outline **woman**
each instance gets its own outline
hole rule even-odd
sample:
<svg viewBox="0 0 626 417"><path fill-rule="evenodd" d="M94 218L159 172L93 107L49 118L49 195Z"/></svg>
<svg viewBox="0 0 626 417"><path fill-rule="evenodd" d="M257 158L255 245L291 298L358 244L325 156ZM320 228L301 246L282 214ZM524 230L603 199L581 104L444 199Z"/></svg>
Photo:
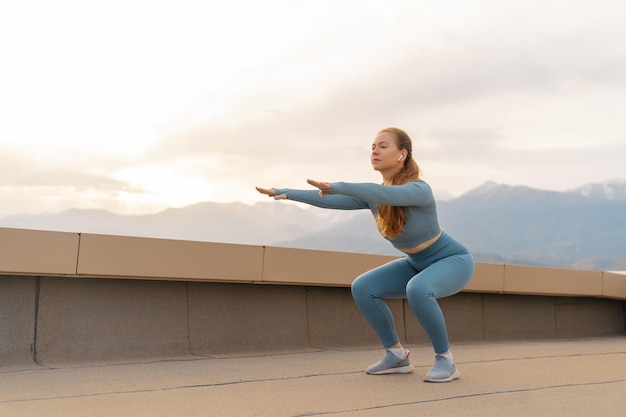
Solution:
<svg viewBox="0 0 626 417"><path fill-rule="evenodd" d="M387 352L381 360L365 370L370 374L409 373L414 369L409 361L409 351L403 348L397 335L391 312L383 298L406 298L411 309L431 341L435 352L435 363L423 380L430 382L449 382L459 377L449 345L445 319L436 299L459 293L467 284L474 273L474 259L466 248L443 231L438 224L435 201L430 186L419 178L419 168L413 157L411 140L405 131L395 128L385 128L377 134L372 145L371 164L382 176L383 184L306 181L319 190L267 189L257 187L257 191L277 199L288 199L324 208L339 209L370 209L375 217L380 234L407 255L360 275L352 284L352 294L357 306L380 339Z"/></svg>

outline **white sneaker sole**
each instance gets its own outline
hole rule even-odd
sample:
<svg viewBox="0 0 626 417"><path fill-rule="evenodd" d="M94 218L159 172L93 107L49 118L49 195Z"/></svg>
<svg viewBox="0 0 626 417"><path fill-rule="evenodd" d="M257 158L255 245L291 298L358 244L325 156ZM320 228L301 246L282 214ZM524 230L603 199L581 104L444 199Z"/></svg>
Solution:
<svg viewBox="0 0 626 417"><path fill-rule="evenodd" d="M429 378L427 375L424 379L425 382L431 382L436 383L449 382L454 380L460 378L461 374L458 370L454 370L456 371L450 376L444 379L437 379Z"/></svg>
<svg viewBox="0 0 626 417"><path fill-rule="evenodd" d="M390 368L379 371L372 371L366 370L366 373L373 375L393 374L394 373L406 374L412 372L414 368L413 365L408 365L406 366Z"/></svg>

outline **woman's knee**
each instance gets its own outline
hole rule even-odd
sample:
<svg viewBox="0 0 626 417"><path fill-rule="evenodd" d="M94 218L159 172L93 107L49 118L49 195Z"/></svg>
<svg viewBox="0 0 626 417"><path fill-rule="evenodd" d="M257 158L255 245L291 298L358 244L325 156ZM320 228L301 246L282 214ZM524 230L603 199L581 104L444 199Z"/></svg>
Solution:
<svg viewBox="0 0 626 417"><path fill-rule="evenodd" d="M409 302L427 299L434 296L434 294L432 290L424 281L419 279L419 277L415 277L415 278L409 281L406 287L407 298Z"/></svg>
<svg viewBox="0 0 626 417"><path fill-rule="evenodd" d="M362 274L354 280L351 285L351 292L354 299L359 299L367 296L370 290L369 286L366 280Z"/></svg>

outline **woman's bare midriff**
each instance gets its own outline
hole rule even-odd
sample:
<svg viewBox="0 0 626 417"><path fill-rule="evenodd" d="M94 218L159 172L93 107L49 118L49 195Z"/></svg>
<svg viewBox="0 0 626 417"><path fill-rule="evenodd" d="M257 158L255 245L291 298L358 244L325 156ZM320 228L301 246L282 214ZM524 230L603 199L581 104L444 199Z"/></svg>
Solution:
<svg viewBox="0 0 626 417"><path fill-rule="evenodd" d="M440 231L438 235L428 240L413 248L401 249L400 250L405 253L410 254L414 254L420 252L424 250L436 242L440 237L444 231Z"/></svg>

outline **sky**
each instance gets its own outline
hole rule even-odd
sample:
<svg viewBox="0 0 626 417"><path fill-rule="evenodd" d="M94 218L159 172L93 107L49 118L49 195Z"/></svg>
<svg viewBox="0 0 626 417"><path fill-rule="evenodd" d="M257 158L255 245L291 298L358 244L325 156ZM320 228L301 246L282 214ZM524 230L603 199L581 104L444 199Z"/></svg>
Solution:
<svg viewBox="0 0 626 417"><path fill-rule="evenodd" d="M0 3L0 215L52 213L71 208L105 209L121 214L145 214L201 202L268 201L253 186L307 188L306 178L328 181L381 182L369 161L371 143L379 130L392 125L406 130L413 139L414 155L437 196L458 196L488 181L564 192L588 183L626 178L626 24L626 3L622 0L380 0L182 0L36 1L24 0Z"/></svg>

